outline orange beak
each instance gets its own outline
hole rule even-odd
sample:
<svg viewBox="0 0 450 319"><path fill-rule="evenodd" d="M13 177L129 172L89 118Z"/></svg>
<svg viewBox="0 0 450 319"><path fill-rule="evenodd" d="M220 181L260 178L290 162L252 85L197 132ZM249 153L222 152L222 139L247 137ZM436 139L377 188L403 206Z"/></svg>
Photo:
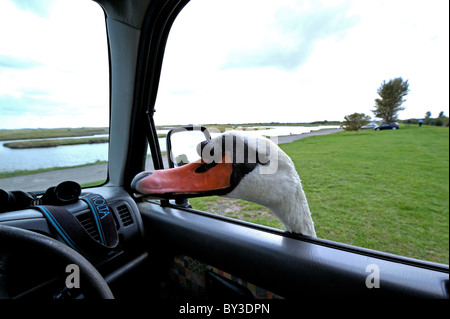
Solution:
<svg viewBox="0 0 450 319"><path fill-rule="evenodd" d="M203 162L196 162L172 169L149 171L142 172L136 175L130 186L139 193L157 198L170 198L204 196L210 194L219 194L231 186L231 176L233 171L233 167L232 163L226 163L223 159L222 163L214 163L210 164Z"/></svg>

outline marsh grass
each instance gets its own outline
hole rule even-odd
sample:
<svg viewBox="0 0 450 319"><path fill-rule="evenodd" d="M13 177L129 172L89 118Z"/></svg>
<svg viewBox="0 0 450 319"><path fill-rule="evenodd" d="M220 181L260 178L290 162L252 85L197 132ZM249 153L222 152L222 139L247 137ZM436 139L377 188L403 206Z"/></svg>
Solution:
<svg viewBox="0 0 450 319"><path fill-rule="evenodd" d="M449 258L449 128L422 126L404 126L398 131L380 131L344 132L328 135L310 137L280 146L292 158L299 173L310 207L318 236L322 238L391 253L448 264ZM193 198L190 201L194 208L277 228L283 228L276 218L271 215L267 209L259 205L238 200L231 200L218 197Z"/></svg>
<svg viewBox="0 0 450 319"><path fill-rule="evenodd" d="M20 129L4 130L0 130L0 141L12 140L33 139L40 139L55 138L66 137L87 136L105 134L109 134L109 127L84 127L82 128L68 128L46 129Z"/></svg>
<svg viewBox="0 0 450 319"><path fill-rule="evenodd" d="M108 137L91 137L89 138L84 138L62 139L53 139L37 140L13 142L4 143L4 146L13 149L20 149L39 148L43 148L72 145L89 144L108 143L109 139Z"/></svg>

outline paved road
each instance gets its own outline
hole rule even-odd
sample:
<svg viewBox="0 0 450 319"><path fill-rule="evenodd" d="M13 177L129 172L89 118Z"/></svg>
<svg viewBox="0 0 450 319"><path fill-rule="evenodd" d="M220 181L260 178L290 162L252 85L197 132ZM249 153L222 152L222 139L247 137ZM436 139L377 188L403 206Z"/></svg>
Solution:
<svg viewBox="0 0 450 319"><path fill-rule="evenodd" d="M0 189L10 190L10 191L14 190L33 191L44 190L51 186L55 186L61 182L69 180L76 181L81 184L103 180L107 177L107 164L98 164L89 166L72 168L39 173L21 176L0 179Z"/></svg>
<svg viewBox="0 0 450 319"><path fill-rule="evenodd" d="M322 135L330 134L342 131L342 129L330 129L326 130L314 131L313 132L301 134L285 136L282 136L278 137L278 143L280 144L285 143L289 143L306 137Z"/></svg>
<svg viewBox="0 0 450 319"><path fill-rule="evenodd" d="M56 185L63 181L70 180L74 180L81 184L97 181L104 180L107 175L107 164L101 164L95 165L46 172L8 178L0 179L0 189L11 190L19 190L28 191L45 190L47 187ZM322 135L334 133L342 130L340 129L330 129L295 135L285 136L278 137L278 143L289 143L299 139L311 136Z"/></svg>

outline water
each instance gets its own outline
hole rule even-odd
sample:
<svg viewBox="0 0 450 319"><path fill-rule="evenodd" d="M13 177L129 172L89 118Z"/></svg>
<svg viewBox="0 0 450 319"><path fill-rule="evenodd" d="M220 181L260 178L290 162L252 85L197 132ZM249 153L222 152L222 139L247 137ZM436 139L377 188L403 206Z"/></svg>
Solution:
<svg viewBox="0 0 450 319"><path fill-rule="evenodd" d="M81 165L98 161L108 161L108 143L96 144L88 144L61 146L48 148L20 149L9 149L2 144L13 141L2 141L0 144L0 172L20 170L32 170L46 168ZM267 127L263 126L257 126L258 130L248 130L247 133L269 136L276 136L306 133L315 130L325 128L321 126L312 127L292 126ZM161 151L166 151L166 138L159 138ZM162 130L157 133L167 133L167 130ZM335 128L330 126L326 126L326 128Z"/></svg>
<svg viewBox="0 0 450 319"><path fill-rule="evenodd" d="M104 161L108 160L108 143L96 144L88 144L61 146L48 148L18 149L11 149L4 146L5 141L0 143L0 172L20 170L33 170L43 168L70 166L74 166L99 161Z"/></svg>

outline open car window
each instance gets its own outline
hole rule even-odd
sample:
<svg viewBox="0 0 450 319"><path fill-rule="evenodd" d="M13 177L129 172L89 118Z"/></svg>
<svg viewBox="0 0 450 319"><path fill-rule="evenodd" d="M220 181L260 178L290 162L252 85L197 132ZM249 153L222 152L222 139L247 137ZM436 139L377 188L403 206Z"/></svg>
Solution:
<svg viewBox="0 0 450 319"><path fill-rule="evenodd" d="M184 9L173 26L167 45L154 117L158 130L162 152L166 151L165 136L170 129L182 125L205 125L216 133L233 129L264 135L275 141L291 157L300 176L316 227L318 237L353 245L435 262L448 263L448 128L430 126L419 132L418 120L428 111L421 101L442 85L448 85L448 71L443 71L442 65L448 65L448 33L439 32L448 17L436 3L414 2L410 10L404 10L400 1L365 4L348 1L237 1L211 1L193 0ZM188 201L196 209L279 229L285 229L268 208L249 202L215 196L192 198ZM399 113L400 130L378 131L373 129L383 121L372 113L380 84L400 76L412 84L404 111ZM358 132L341 132L317 138L300 139L291 143L286 137L316 130L340 129L345 116L356 112L368 114L375 125ZM437 117L443 105L448 105L448 97L438 94L439 98L426 104L436 109L432 112ZM418 65L430 65L426 70Z"/></svg>
<svg viewBox="0 0 450 319"><path fill-rule="evenodd" d="M0 188L5 190L42 191L65 180L73 180L85 186L99 185L107 181L108 140L109 136L109 70L108 53L104 14L100 6L91 1L26 1L0 0ZM83 23L79 23L82 15Z"/></svg>

